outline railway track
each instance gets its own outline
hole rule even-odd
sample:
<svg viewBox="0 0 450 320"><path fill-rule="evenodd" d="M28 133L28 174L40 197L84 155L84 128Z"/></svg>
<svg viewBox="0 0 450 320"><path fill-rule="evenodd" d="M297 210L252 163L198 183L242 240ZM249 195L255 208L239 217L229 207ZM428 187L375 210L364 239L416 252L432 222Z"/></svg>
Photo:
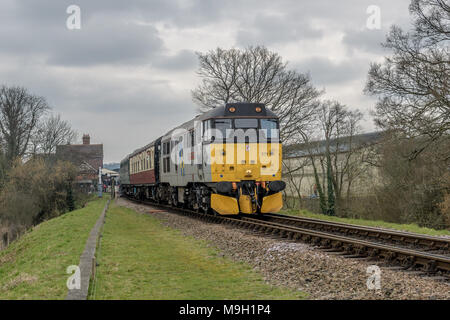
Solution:
<svg viewBox="0 0 450 320"><path fill-rule="evenodd" d="M323 221L322 230L300 227L296 224L305 223L296 218L275 214L270 214L265 218L255 218L246 216L238 217L215 216L208 214L151 202L132 199L128 199L132 201L161 208L180 214L197 218L208 222L224 224L245 229L265 235L283 238L293 241L300 241L312 244L322 249L332 252L339 252L353 258L382 259L391 264L399 265L404 269L419 269L428 274L439 275L435 279L448 280L450 273L450 256L442 254L436 254L422 249L428 242L433 250L446 250L445 243L448 239L394 231L369 227L360 227L365 230L358 231L359 226L336 223L330 223ZM396 239L391 243L382 243L371 239L373 234L378 233L378 239ZM344 228L348 227L345 235L330 232L329 228ZM408 244L420 244L420 248L407 248L400 235L404 233L403 239L407 239ZM310 224L319 225L322 220L312 219L318 221L309 221ZM362 238L366 232L369 239ZM354 232L358 237L350 236ZM432 245L431 238L436 239ZM399 241L403 245L397 245ZM415 235L416 239L412 240Z"/></svg>
<svg viewBox="0 0 450 320"><path fill-rule="evenodd" d="M344 236L349 236L378 242L388 244L423 250L422 251L450 256L450 238L432 236L389 229L365 226L328 221L318 219L301 217L290 216L279 214L267 214L259 218L265 221L283 224L298 227L326 232Z"/></svg>

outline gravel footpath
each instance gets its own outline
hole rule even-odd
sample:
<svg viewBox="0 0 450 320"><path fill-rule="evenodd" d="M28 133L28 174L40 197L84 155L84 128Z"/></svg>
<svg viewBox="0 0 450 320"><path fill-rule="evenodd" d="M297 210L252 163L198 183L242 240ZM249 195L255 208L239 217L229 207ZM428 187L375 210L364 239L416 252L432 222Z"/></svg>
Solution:
<svg viewBox="0 0 450 320"><path fill-rule="evenodd" d="M180 230L186 235L192 236L197 239L205 240L220 251L222 255L237 261L244 261L248 263L263 275L265 281L270 284L285 286L309 293L308 299L450 299L450 285L402 271L391 270L381 267L381 290L368 290L366 283L369 276L366 272L368 266L377 263L352 259L348 259L330 254L313 248L307 244L269 238L253 234L247 230L233 228L229 226L203 222L196 219L187 217L172 213L162 212L151 213L151 207L134 203L122 198L118 198L116 204L134 209L139 212L149 214L162 220L165 225Z"/></svg>

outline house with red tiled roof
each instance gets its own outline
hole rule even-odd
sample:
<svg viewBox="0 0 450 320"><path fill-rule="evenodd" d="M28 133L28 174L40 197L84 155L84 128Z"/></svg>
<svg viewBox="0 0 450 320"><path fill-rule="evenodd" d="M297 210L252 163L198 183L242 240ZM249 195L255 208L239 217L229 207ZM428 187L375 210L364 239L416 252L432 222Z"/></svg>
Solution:
<svg viewBox="0 0 450 320"><path fill-rule="evenodd" d="M91 144L89 134L83 134L83 144L77 144L59 145L56 149L56 155L57 159L72 162L78 169L78 174L76 178L76 184L77 182L82 190L89 191L94 191L98 180L99 168L103 168L103 144Z"/></svg>

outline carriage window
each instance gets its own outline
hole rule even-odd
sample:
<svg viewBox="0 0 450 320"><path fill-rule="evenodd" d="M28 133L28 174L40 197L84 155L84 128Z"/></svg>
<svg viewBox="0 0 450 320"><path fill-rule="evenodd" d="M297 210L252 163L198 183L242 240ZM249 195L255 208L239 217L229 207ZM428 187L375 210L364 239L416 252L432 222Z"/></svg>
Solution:
<svg viewBox="0 0 450 320"><path fill-rule="evenodd" d="M235 128L238 129L257 128L258 128L258 119L246 118L242 118L244 119L236 119L234 120L235 124Z"/></svg>
<svg viewBox="0 0 450 320"><path fill-rule="evenodd" d="M153 160L154 154L153 149L151 153L150 152L149 167L153 169Z"/></svg>

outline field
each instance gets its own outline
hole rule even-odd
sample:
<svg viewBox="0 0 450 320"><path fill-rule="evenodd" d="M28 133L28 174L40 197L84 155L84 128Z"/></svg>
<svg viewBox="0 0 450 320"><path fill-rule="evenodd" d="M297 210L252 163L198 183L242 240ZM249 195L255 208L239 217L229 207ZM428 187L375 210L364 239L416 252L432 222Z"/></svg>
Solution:
<svg viewBox="0 0 450 320"><path fill-rule="evenodd" d="M256 274L249 266L243 263L237 263L223 257L219 257L217 250L208 247L206 243L182 235L179 231L165 227L159 220L148 215L144 215L127 208L111 205L108 211L106 222L104 226L102 240L97 252L97 277L90 294L90 299L298 299L306 296L302 292L283 289L271 286L263 282L260 275Z"/></svg>
<svg viewBox="0 0 450 320"><path fill-rule="evenodd" d="M391 223L379 220L351 219L353 218L342 218L338 217L312 213L306 210L297 210L291 209L289 210L283 210L279 213L283 214L304 217L319 219L324 220L337 222L354 224L359 225L392 229L418 233L436 236L444 236L442 235L450 236L450 230L438 230L422 227L415 224L405 224Z"/></svg>
<svg viewBox="0 0 450 320"><path fill-rule="evenodd" d="M66 272L67 267L71 265L78 265L80 257L91 229L100 215L108 197L88 202L86 207L65 214L61 216L39 224L19 239L11 244L8 248L0 252L0 299L64 299L67 294L66 282L69 276Z"/></svg>

